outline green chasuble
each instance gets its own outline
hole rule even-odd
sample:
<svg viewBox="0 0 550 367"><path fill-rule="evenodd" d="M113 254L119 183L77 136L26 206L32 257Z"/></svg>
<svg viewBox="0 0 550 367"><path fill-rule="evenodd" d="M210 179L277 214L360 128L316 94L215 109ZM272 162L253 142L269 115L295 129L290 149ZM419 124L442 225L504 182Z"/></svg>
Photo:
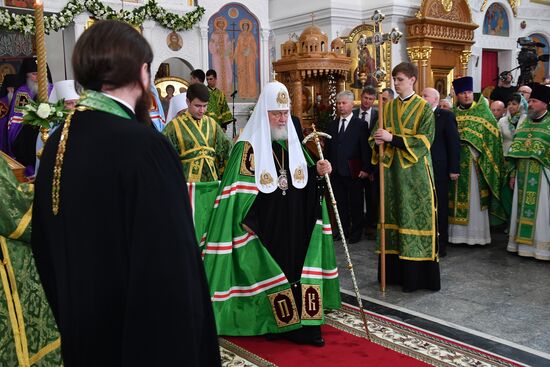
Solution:
<svg viewBox="0 0 550 367"><path fill-rule="evenodd" d="M209 101L207 109L207 114L215 120L218 124L223 125L232 122L233 118L232 114L230 111L224 92L217 88L212 89L208 86L209 92Z"/></svg>
<svg viewBox="0 0 550 367"><path fill-rule="evenodd" d="M325 202L322 200L320 214L313 227L301 274L300 282L302 289L302 313L298 314L295 301L288 280L278 264L257 236L244 230L241 225L252 206L259 192L255 183L254 168L254 157L251 145L246 142L238 142L234 147L215 202L205 241L201 243L205 269L208 279L215 318L219 335L255 335L284 332L298 328L302 325L321 325L324 319L324 309L340 308L339 282L329 217ZM309 166L313 165L312 160L304 150ZM309 180L316 179L310 176Z"/></svg>
<svg viewBox="0 0 550 367"><path fill-rule="evenodd" d="M539 200L539 193L541 185L541 181L546 180L550 186L550 178L543 169L550 169L550 113L547 113L545 117L539 122L534 122L529 118L525 119L521 127L517 131L507 156L514 161L516 168L516 183L518 192L517 228L515 241L521 244L532 245L535 232Z"/></svg>
<svg viewBox="0 0 550 367"><path fill-rule="evenodd" d="M20 184L16 179L6 161L0 157L0 200L2 204L0 220L0 366L18 367L37 366L61 366L60 340L55 321L49 306L36 269L30 245L32 201L33 201L33 184Z"/></svg>
<svg viewBox="0 0 550 367"><path fill-rule="evenodd" d="M492 224L497 224L496 220L505 220L504 210L501 204L501 185L504 172L504 160L499 128L496 120L490 110L487 99L482 95L469 109L452 108L457 120L461 143L460 154L460 177L450 185L449 200L449 224L468 225L469 221L469 201L471 196L470 187L470 168L473 161L478 179L481 210L489 209L492 218ZM480 153L476 159L470 148Z"/></svg>
<svg viewBox="0 0 550 367"><path fill-rule="evenodd" d="M183 166L183 171L188 182L200 182L215 181L220 179L222 175L230 153L232 143L215 120L205 115L200 121L195 120L188 112L178 116L168 123L163 131L163 133L169 140L178 153Z"/></svg>
<svg viewBox="0 0 550 367"><path fill-rule="evenodd" d="M399 148L388 143L384 144L384 183L386 252L390 254L398 254L401 259L417 261L431 261L437 259L436 248L436 225L435 196L432 163L430 149L435 133L435 124L434 115L430 105L417 95L413 95L408 101L402 102L398 97L384 106L384 115L385 129L394 135L402 138L406 149ZM373 149L372 163L377 164L379 160L378 149L372 136L369 141Z"/></svg>

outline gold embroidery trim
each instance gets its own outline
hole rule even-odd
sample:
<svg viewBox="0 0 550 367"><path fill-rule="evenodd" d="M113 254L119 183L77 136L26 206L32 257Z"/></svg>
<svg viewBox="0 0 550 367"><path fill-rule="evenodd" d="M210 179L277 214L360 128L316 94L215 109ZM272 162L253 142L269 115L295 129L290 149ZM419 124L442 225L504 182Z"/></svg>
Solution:
<svg viewBox="0 0 550 367"><path fill-rule="evenodd" d="M19 223L17 227L14 231L14 232L9 235L8 238L17 239L22 235L28 226L32 218L32 203L31 205Z"/></svg>
<svg viewBox="0 0 550 367"><path fill-rule="evenodd" d="M0 236L0 244L4 259L0 267L0 275L5 293L8 309L9 316L15 342L16 353L20 365L25 367L30 366L28 352L28 347L22 312L21 305L17 291L17 287L15 281L15 277L8 250L6 240L3 236Z"/></svg>
<svg viewBox="0 0 550 367"><path fill-rule="evenodd" d="M34 355L30 358L30 365L32 365L36 363L42 359L45 356L55 350L59 348L61 342L60 338L57 338L56 340L42 348Z"/></svg>
<svg viewBox="0 0 550 367"><path fill-rule="evenodd" d="M284 327L299 323L300 321L297 309L293 295L291 289L285 289L285 290L278 292L270 294L268 296L272 309L273 315L276 321L278 327ZM282 314L283 312L285 316L291 316L290 320L286 322L280 318L277 312L277 307ZM288 303L279 301L275 301L278 296L286 297L290 303L290 309Z"/></svg>
<svg viewBox="0 0 550 367"><path fill-rule="evenodd" d="M320 285L302 284L302 305L301 320L322 320L323 314L323 306ZM310 313L307 311L313 311Z"/></svg>

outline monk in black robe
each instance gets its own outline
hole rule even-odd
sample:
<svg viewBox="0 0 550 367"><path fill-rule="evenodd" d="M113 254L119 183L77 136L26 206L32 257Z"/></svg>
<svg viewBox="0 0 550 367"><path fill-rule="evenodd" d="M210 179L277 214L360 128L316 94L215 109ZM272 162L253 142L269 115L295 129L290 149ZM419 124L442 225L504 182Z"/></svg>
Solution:
<svg viewBox="0 0 550 367"><path fill-rule="evenodd" d="M114 21L97 22L79 38L74 50L73 65L76 79L85 89L74 113L47 141L41 161L34 202L32 244L38 270L61 335L64 366L214 366L221 365L213 315L204 272L195 237L185 180L178 157L168 141L144 122L148 114L148 94L149 66L153 56L150 47L140 34L127 24Z"/></svg>

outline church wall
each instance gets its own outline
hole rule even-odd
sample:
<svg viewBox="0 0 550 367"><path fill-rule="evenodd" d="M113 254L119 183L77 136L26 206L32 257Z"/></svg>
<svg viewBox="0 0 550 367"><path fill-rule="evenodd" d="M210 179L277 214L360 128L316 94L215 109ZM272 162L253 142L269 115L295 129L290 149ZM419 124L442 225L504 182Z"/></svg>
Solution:
<svg viewBox="0 0 550 367"><path fill-rule="evenodd" d="M345 36L356 26L364 22L371 22L370 18L376 8L387 16L383 23L383 31L388 32L393 26L405 31L404 19L414 17L420 6L422 0L396 0L392 1L372 0L367 1L345 0L322 0L314 2L306 2L296 3L292 0L270 0L270 7L271 26L275 35L277 59L280 58L280 45L288 39L290 33L294 33L299 36L302 30L311 23L311 12L315 13L314 23L327 33L330 41L338 36ZM518 65L517 56L520 49L515 42L520 37L525 37L535 33L543 34L550 42L550 6L533 2L528 0L522 2L518 10L518 17L514 16L511 6L507 0L488 0L483 12L480 10L483 0L469 0L473 22L480 26L475 31L475 43L472 47L472 56L469 63L468 74L474 77L474 89L479 92L481 85L481 56L483 48L499 51L499 67L500 71L510 70ZM502 37L483 34L483 21L488 8L494 3L498 3L504 7L508 16L510 33L509 37ZM392 45L392 67L403 61L409 61L406 49L406 42L403 38L398 45ZM519 77L520 73L518 69L514 74L514 81ZM523 20L527 23L525 29L521 29L520 25ZM550 50L544 50L544 54L550 52Z"/></svg>

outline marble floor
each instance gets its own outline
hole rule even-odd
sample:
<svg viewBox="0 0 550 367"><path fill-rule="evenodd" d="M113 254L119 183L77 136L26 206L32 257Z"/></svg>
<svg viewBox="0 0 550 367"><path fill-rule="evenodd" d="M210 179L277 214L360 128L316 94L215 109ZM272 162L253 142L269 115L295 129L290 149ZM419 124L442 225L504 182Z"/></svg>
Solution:
<svg viewBox="0 0 550 367"><path fill-rule="evenodd" d="M447 256L440 260L441 280L442 288L439 292L421 291L406 294L397 286L388 286L385 293L380 292L377 280L377 256L374 252L375 242L364 239L359 243L348 245L365 308L406 322L509 358L530 366L550 366L550 263L517 256L506 251L507 236L502 233L493 233L491 245L485 246L450 245ZM345 255L340 241L336 241L336 247L342 291L346 302L354 303L355 299L350 274L346 267Z"/></svg>

